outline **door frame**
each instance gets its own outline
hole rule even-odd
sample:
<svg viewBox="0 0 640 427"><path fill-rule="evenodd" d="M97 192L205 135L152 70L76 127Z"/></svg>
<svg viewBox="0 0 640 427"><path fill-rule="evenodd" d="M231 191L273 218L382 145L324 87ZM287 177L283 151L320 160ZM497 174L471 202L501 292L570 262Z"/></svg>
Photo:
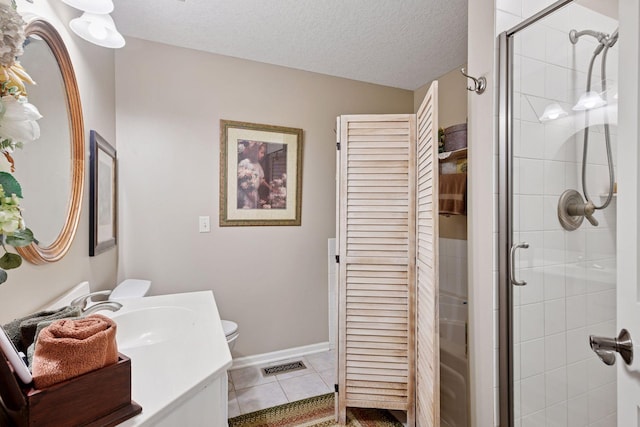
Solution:
<svg viewBox="0 0 640 427"><path fill-rule="evenodd" d="M509 261L510 251L513 244L513 200L511 193L513 186L513 169L511 160L513 149L513 69L514 47L513 38L517 33L569 4L575 0L560 0L508 30L498 35L498 88L497 123L499 154L498 177L499 181L498 212L499 219L498 236L499 269L498 278L498 330L499 348L498 353L499 419L501 427L510 427L514 425L514 393L513 370L513 354L511 350L513 345L513 313L512 309L513 291L509 275Z"/></svg>

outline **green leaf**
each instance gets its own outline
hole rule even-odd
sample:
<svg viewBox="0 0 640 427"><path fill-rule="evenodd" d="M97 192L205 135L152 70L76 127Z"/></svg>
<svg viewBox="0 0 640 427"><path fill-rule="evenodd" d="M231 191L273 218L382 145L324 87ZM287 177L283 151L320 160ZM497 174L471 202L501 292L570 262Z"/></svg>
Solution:
<svg viewBox="0 0 640 427"><path fill-rule="evenodd" d="M0 184L4 190L5 196L10 196L13 194L22 199L22 192L21 187L17 180L10 173L4 172L0 172Z"/></svg>
<svg viewBox="0 0 640 427"><path fill-rule="evenodd" d="M0 284L4 283L7 280L8 276L6 272L6 271L0 269Z"/></svg>
<svg viewBox="0 0 640 427"><path fill-rule="evenodd" d="M0 259L0 268L7 270L12 269L19 267L22 263L22 259L20 255L12 253L6 252Z"/></svg>
<svg viewBox="0 0 640 427"><path fill-rule="evenodd" d="M6 236L5 242L14 247L22 247L27 246L32 243L35 239L32 231L27 228L27 229L14 232L12 236Z"/></svg>

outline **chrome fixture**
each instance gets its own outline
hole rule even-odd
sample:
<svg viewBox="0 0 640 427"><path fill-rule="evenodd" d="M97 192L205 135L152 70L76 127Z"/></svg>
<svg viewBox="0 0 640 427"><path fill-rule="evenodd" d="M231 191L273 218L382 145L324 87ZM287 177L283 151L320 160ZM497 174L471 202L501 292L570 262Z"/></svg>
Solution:
<svg viewBox="0 0 640 427"><path fill-rule="evenodd" d="M515 274L515 255L517 250L521 248L525 249L529 248L529 244L525 242L520 242L522 243L515 244L511 247L510 254L510 267L509 274L511 283L516 286L523 286L527 284L527 282L523 280L520 281L516 279Z"/></svg>
<svg viewBox="0 0 640 427"><path fill-rule="evenodd" d="M606 93L606 61L608 50L618 42L618 30L616 29L611 35L591 30L585 30L581 31L571 30L569 34L569 38L572 44L578 43L579 38L586 35L597 39L598 44L592 55L589 65L585 92L573 108L574 111L584 111L585 121L582 167L582 186L584 198L574 190L566 190L561 196L558 203L558 217L563 228L569 231L577 229L582 223L582 219L586 217L593 226L598 226L598 222L592 217L595 210L605 209L610 203L613 196L615 180L610 137L609 123L605 116L604 128L609 177L609 190L606 201L600 206L595 205L589 195L586 182L590 124L589 119L589 110L601 107L608 103L599 94L591 89L591 83L595 59L602 53L601 68L601 83L602 93Z"/></svg>
<svg viewBox="0 0 640 427"><path fill-rule="evenodd" d="M87 309L87 305L90 299L95 296L108 296L111 294L111 290L100 291L92 292L88 294L80 296L72 300L69 305L75 307L79 307L83 312Z"/></svg>
<svg viewBox="0 0 640 427"><path fill-rule="evenodd" d="M606 365L613 365L615 362L615 353L618 352L626 364L629 365L633 362L633 344L629 333L626 329L622 329L617 338L597 337L599 336L590 335L589 340L591 348Z"/></svg>
<svg viewBox="0 0 640 427"><path fill-rule="evenodd" d="M594 226L598 226L598 221L593 217L596 207L590 200L585 202L581 195L578 191L570 189L563 192L559 199L557 213L560 223L565 230L572 231L579 228L585 217Z"/></svg>
<svg viewBox="0 0 640 427"><path fill-rule="evenodd" d="M102 310L106 310L115 312L122 308L122 304L118 302L114 301L101 301L83 310L82 315L83 316L89 315Z"/></svg>
<svg viewBox="0 0 640 427"><path fill-rule="evenodd" d="M465 68L461 68L461 73L468 79L472 80L473 84L472 86L468 86L466 90L476 92L477 94L481 94L485 91L487 84L486 78L482 77L476 78L471 76L466 73Z"/></svg>

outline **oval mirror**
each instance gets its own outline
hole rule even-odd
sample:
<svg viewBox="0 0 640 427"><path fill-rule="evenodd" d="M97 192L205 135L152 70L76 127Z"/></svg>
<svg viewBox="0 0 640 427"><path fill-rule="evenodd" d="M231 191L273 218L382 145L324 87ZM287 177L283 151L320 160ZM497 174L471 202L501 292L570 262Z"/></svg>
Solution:
<svg viewBox="0 0 640 427"><path fill-rule="evenodd" d="M38 108L43 117L38 122L41 128L41 137L13 153L16 177L22 185L24 198L21 204L26 224L33 232L38 242L17 250L24 259L35 264L59 261L67 252L73 240L79 222L84 184L85 155L84 150L84 129L80 99L75 75L68 52L60 35L51 24L42 20L34 20L27 24L25 32L27 37L23 54L19 59L22 65L37 84L28 86L27 90L29 101Z"/></svg>

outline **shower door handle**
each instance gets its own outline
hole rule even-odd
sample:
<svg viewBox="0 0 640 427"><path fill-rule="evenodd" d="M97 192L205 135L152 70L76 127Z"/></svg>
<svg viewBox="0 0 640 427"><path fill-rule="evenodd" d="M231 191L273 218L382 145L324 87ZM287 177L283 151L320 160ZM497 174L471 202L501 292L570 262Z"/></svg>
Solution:
<svg viewBox="0 0 640 427"><path fill-rule="evenodd" d="M513 245L510 250L510 261L509 276L511 284L518 286L523 286L527 284L527 282L523 280L520 281L516 279L515 272L515 256L517 249L522 248L526 249L529 248L529 244L525 242L521 242Z"/></svg>

